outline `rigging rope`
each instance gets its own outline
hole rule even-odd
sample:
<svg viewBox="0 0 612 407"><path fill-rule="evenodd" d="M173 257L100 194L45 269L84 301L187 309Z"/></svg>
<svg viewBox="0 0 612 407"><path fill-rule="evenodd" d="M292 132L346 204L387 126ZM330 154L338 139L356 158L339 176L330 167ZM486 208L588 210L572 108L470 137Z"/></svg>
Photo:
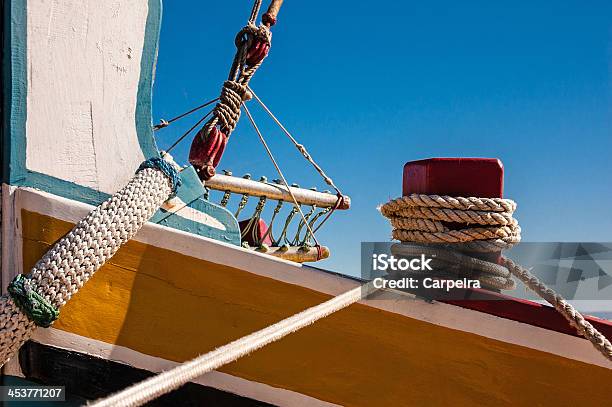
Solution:
<svg viewBox="0 0 612 407"><path fill-rule="evenodd" d="M432 195L413 194L392 200L380 207L381 214L389 219L393 228L393 237L403 242L412 242L434 244L428 248L434 250L442 256L448 258L450 249L459 249L463 251L496 252L509 248L520 242L520 227L512 215L516 208L516 204L513 200L497 198L456 197ZM595 328L566 300L539 280L526 269L506 258L502 258L502 266L507 270L506 274L497 264L484 261L474 262L475 269L482 273L483 283L496 288L512 288L511 276L515 276L543 299L550 303L561 315L605 357L612 362L612 345L608 339ZM391 249L400 254L410 255L423 250L422 245L416 248L412 245L398 245ZM441 222L451 222L465 225L462 229L452 230ZM460 262L465 261L463 257L457 257ZM464 256L459 253L454 256Z"/></svg>
<svg viewBox="0 0 612 407"><path fill-rule="evenodd" d="M242 103L248 118L255 130L267 153L272 162L276 169L283 183L290 195L294 204L294 206L300 214L304 223L305 223L308 230L314 240L315 244L319 251L319 258L320 256L320 245L309 224L298 202L289 185L264 138L254 120L249 110L244 103Z"/></svg>
<svg viewBox="0 0 612 407"><path fill-rule="evenodd" d="M315 169L322 177L326 183L330 186L335 190L337 194L342 195L341 191L339 189L332 180L314 160L305 147L296 140L280 121L272 112L267 106L258 96L251 87L247 87L255 99L262 107L291 141L298 150L304 157Z"/></svg>
<svg viewBox="0 0 612 407"><path fill-rule="evenodd" d="M206 114L200 119L191 127L178 138L166 151L168 153L170 152L185 138L198 126L205 120L209 117L212 112L213 111L210 111Z"/></svg>
<svg viewBox="0 0 612 407"><path fill-rule="evenodd" d="M321 176L326 183L336 191L337 200L335 205L328 211L323 219L314 230L309 230L315 242L314 233L322 227L334 213L337 208L341 206L345 198L340 189L336 186L334 182L315 161L304 145L300 144L267 106L258 96L251 87L248 87L249 92L279 127L294 145L302 155L315 169Z"/></svg>
<svg viewBox="0 0 612 407"><path fill-rule="evenodd" d="M227 344L183 364L138 383L107 398L93 403L91 407L133 407L140 406L187 383L202 375L234 361L313 323L360 300L371 287L368 283L366 286L360 286L318 305L312 307L279 322Z"/></svg>
<svg viewBox="0 0 612 407"><path fill-rule="evenodd" d="M219 98L215 98L198 106L187 111L169 120L161 119L159 124L153 126L153 130L156 131L160 129L164 128L168 126L172 123L189 115L219 100Z"/></svg>
<svg viewBox="0 0 612 407"><path fill-rule="evenodd" d="M261 0L256 0L254 4L246 26L239 31L235 38L236 52L229 73L228 78L223 84L218 101L212 112L212 116L205 124L195 138L191 148L189 160L196 170L200 178L205 181L216 174L215 168L220 160L229 137L235 128L240 117L243 102L250 100L252 96L248 88L248 83L262 63L269 50L271 42L271 32L268 26L263 23L256 27L255 22L261 6Z"/></svg>
<svg viewBox="0 0 612 407"><path fill-rule="evenodd" d="M31 335L37 326L49 327L59 314L59 310L94 274L104 263L114 255L121 246L131 239L169 197L173 195L180 184L180 179L177 171L172 165L160 158L154 158L144 162L132 180L122 189L98 206L80 221L41 258L27 275L18 275L8 287L9 295L0 296L0 365L5 364Z"/></svg>

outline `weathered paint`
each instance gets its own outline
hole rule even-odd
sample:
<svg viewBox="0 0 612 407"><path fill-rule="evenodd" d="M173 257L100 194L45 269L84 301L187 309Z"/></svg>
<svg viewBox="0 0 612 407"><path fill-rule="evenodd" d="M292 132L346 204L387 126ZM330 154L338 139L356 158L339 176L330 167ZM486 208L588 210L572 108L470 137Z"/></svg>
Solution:
<svg viewBox="0 0 612 407"><path fill-rule="evenodd" d="M37 136L45 140L53 140L68 153L74 147L66 143L57 143L57 138L67 136L63 133L58 135L56 126L66 122L77 123L70 114L55 116L47 110L41 110L39 106L45 106L78 103L78 97L70 98L66 93L71 91L67 85L65 90L57 90L61 96L58 100L50 95L29 95L29 91L53 88L52 78L43 78L43 81L34 83L33 79L37 79L35 73L42 74L55 69L65 69L69 79L80 70L60 67L68 57L63 54L51 61L43 60L48 52L45 41L39 36L46 33L50 43L55 28L63 28L58 36L64 38L63 51L67 52L71 45L83 53L102 47L104 37L94 46L86 47L78 41L78 31L75 27L85 24L77 18L54 25L53 15L63 16L69 19L75 9L77 13L89 6L93 9L102 9L102 3L83 0L77 3L68 3L44 1L39 3L7 2L6 6L5 35L5 46L10 52L6 54L3 63L5 94L10 96L4 100L4 139L5 163L4 181L14 185L28 185L40 187L62 196L71 197L76 192L80 195L91 196L91 192L94 188L81 188L87 184L86 179L74 186L66 168L57 176L50 171L42 172L26 166L26 161L30 166L46 165L54 161L47 150L41 160L27 157L26 151L36 154L41 154L34 140ZM151 121L150 103L152 72L154 68L154 56L157 50L161 4L159 0L149 0L145 38L138 41L137 47L133 52L143 55L140 66L148 65L146 70L136 69L139 89L149 86L148 91L139 90L139 94L149 97L147 101L134 100L131 108L127 103L120 105L125 112L118 114L115 110L99 119L100 123L113 123L116 115L125 120L126 128L110 129L125 133L134 132L134 122ZM152 147L141 151L139 147L126 153L147 156L157 154L150 128L146 131L138 133L138 143ZM89 23L85 29L85 37L80 39L86 42L91 26L99 27L104 20L89 21L90 16L86 16ZM39 14L43 16L46 9L49 13L47 24L37 23ZM81 71L90 74L95 69L93 61L88 61L92 66L81 67ZM78 91L82 93L91 87L90 82L85 85L81 81ZM31 51L27 43L40 44L43 48L37 52L36 46ZM84 133L82 128L75 124L71 130L79 134ZM99 99L92 96L85 102L94 103L104 103ZM27 137L32 136L31 146L27 148L26 133L26 124L28 128ZM78 172L91 176L91 171L81 167ZM119 16L120 2L114 2L114 10ZM112 86L111 78L101 78L106 80L105 87ZM83 163L83 166L95 166L94 160ZM137 104L135 113L129 115L128 109L133 109ZM112 4L103 3L108 10L112 10ZM56 185L58 179L64 179L64 184ZM128 171L122 170L129 175L121 175L120 180L130 175ZM123 93L130 95L130 89L124 89ZM140 4L146 10L146 5L142 2L133 2ZM135 167L141 160L129 164ZM37 175L36 179L30 180L32 175ZM119 94L119 99L128 97ZM30 27L27 19L32 19ZM110 165L112 161L101 164ZM34 107L29 107L28 100ZM71 10L64 10L67 6ZM84 132L88 132L87 125ZM75 82L69 85L76 86ZM75 111L77 117L81 116ZM31 136L30 129L34 131Z"/></svg>
<svg viewBox="0 0 612 407"><path fill-rule="evenodd" d="M27 9L27 78L26 167L30 170L59 178L106 193L113 193L127 183L140 164L147 158L140 148L135 122L138 86L141 74L141 62L149 4L144 1L123 2L116 0L101 2L96 0L50 1L30 3Z"/></svg>
<svg viewBox="0 0 612 407"><path fill-rule="evenodd" d="M3 182L14 184L25 181L25 133L27 84L26 67L27 61L25 51L26 25L26 11L25 2L4 2L3 41L3 107L2 111L3 115Z"/></svg>
<svg viewBox="0 0 612 407"><path fill-rule="evenodd" d="M29 186L90 204L98 204L127 182L143 159L159 155L151 128L152 116L151 109L152 87L161 21L161 0L144 0L132 2L81 0L72 3L47 0L36 3L7 2L4 48L10 50L3 61L4 104L3 115L3 180L12 185ZM192 177L183 177L184 190L190 190L188 202L192 212L202 212L222 223L227 231L221 233L207 225L182 216L178 213L170 216L160 212L156 219L165 225L239 245L240 240L237 222L225 208L193 197L196 193L201 197L204 191L199 179Z"/></svg>
<svg viewBox="0 0 612 407"><path fill-rule="evenodd" d="M582 402L587 391L591 405L606 405L612 398L612 389L607 385L612 378L612 370L524 347L418 320L362 304L356 304L221 369L224 373L301 393L333 403L345 405L404 405L408 399L411 404L504 405L572 404ZM184 361L330 298L328 294L138 242L131 241L119 251L63 309L55 328L172 361ZM70 229L70 223L22 210L24 269L31 267L51 244ZM558 333L560 339L581 340Z"/></svg>

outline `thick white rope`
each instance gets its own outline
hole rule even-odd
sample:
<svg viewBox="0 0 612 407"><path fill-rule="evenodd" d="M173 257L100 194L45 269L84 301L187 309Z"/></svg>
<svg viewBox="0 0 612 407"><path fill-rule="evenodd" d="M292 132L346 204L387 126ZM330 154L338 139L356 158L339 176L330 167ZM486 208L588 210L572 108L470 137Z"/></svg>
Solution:
<svg viewBox="0 0 612 407"><path fill-rule="evenodd" d="M270 326L225 345L174 368L132 386L103 400L95 402L91 405L97 407L131 407L140 406L162 395L178 388L184 384L202 375L234 361L266 345L276 341L284 337L356 302L372 288L369 284L351 290L319 305L312 307Z"/></svg>
<svg viewBox="0 0 612 407"><path fill-rule="evenodd" d="M68 234L57 242L32 269L25 280L26 288L42 297L49 304L58 309L66 303L121 246L133 237L167 199L173 191L173 186L169 177L159 169L145 168L137 173L133 179L122 189L89 213L87 217L78 222ZM6 363L30 337L37 326L9 295L0 296L0 365Z"/></svg>

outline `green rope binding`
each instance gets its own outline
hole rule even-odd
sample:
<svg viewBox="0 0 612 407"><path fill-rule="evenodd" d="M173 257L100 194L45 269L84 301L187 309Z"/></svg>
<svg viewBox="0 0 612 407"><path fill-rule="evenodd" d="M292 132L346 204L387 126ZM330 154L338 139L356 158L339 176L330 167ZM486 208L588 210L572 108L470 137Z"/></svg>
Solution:
<svg viewBox="0 0 612 407"><path fill-rule="evenodd" d="M15 303L37 326L48 328L59 316L59 311L43 297L31 288L28 283L28 279L25 275L21 274L14 278L8 286L8 292Z"/></svg>

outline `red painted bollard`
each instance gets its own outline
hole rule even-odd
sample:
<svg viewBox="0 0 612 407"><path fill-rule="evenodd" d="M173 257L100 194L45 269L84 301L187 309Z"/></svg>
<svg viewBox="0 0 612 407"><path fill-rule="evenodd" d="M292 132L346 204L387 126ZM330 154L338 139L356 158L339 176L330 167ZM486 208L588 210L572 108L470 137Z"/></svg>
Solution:
<svg viewBox="0 0 612 407"><path fill-rule="evenodd" d="M442 195L461 197L503 198L503 175L504 171L502 162L495 158L433 158L408 162L404 165L403 176L403 195L417 194ZM501 253L493 253L475 254L476 257L493 262L499 262ZM444 222L445 226L453 230L460 229L463 225Z"/></svg>

